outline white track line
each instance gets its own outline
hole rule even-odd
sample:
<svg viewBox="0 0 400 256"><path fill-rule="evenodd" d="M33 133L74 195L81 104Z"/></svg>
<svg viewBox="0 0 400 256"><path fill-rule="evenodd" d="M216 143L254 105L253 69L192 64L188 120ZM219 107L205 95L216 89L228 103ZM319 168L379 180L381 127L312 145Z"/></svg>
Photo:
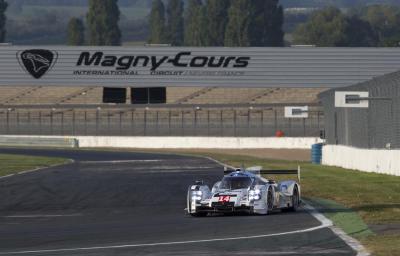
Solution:
<svg viewBox="0 0 400 256"><path fill-rule="evenodd" d="M10 174L5 176L1 176L0 179L4 179L12 177L18 175L26 174L43 170L50 168L61 166L68 164L74 163L75 161L71 159L68 159L66 163L50 165L51 166L42 167L29 170L23 171L21 171L17 173Z"/></svg>
<svg viewBox="0 0 400 256"><path fill-rule="evenodd" d="M1 176L0 179L4 179L17 175L15 174L8 174L10 175Z"/></svg>
<svg viewBox="0 0 400 256"><path fill-rule="evenodd" d="M79 163L90 164L105 164L109 163L110 164L127 163L135 163L152 162L160 162L164 160L160 160L154 159L156 160L119 160L101 161L79 161Z"/></svg>
<svg viewBox="0 0 400 256"><path fill-rule="evenodd" d="M202 157L209 160L214 162L218 164L219 165L224 166L222 167L227 167L232 169L236 169L236 167L231 166L227 164L225 164L217 160L210 157L204 156L200 156Z"/></svg>
<svg viewBox="0 0 400 256"><path fill-rule="evenodd" d="M332 224L332 225L329 226L329 229L340 238L350 247L355 251L357 252L357 256L369 256L370 254L362 244L357 240L353 238L348 235L341 229L337 227ZM306 203L304 207L311 215L322 223L326 223L330 222L332 223L332 221L327 218L308 203Z"/></svg>
<svg viewBox="0 0 400 256"><path fill-rule="evenodd" d="M341 229L335 226L333 226L329 228L352 248L356 251L357 251L357 256L370 256L371 254L371 253L367 251L367 250L359 241L348 235Z"/></svg>
<svg viewBox="0 0 400 256"><path fill-rule="evenodd" d="M228 241L239 240L252 239L272 237L297 234L302 233L306 233L330 227L331 223L326 223L315 227L293 231L261 235L249 236L235 237L219 238L215 239L193 240L173 242L152 243L134 244L130 244L110 246L87 247L73 248L60 249L40 250L23 251L7 252L0 252L0 255L15 255L41 253L53 253L66 252L89 251L97 250L114 249L132 248L143 247L165 246L170 245L193 244L200 243L213 242Z"/></svg>

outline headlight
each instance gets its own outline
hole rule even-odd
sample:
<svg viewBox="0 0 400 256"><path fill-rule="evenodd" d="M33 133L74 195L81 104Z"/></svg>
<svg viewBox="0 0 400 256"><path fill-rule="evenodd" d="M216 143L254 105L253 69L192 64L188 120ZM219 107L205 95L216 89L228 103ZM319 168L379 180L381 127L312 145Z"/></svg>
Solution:
<svg viewBox="0 0 400 256"><path fill-rule="evenodd" d="M249 193L249 199L250 201L259 200L261 199L261 190L257 189L255 190L250 190Z"/></svg>
<svg viewBox="0 0 400 256"><path fill-rule="evenodd" d="M192 191L192 199L193 201L197 201L202 199L202 191Z"/></svg>
<svg viewBox="0 0 400 256"><path fill-rule="evenodd" d="M196 196L202 196L202 191L192 191L192 194Z"/></svg>

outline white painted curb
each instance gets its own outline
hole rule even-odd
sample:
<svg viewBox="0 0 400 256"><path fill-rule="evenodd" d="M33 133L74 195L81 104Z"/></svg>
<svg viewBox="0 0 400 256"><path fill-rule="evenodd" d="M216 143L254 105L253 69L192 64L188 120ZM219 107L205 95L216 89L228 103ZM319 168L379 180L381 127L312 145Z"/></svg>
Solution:
<svg viewBox="0 0 400 256"><path fill-rule="evenodd" d="M312 206L307 202L303 200L304 204L305 202L304 208L315 218L323 224L327 224L329 229L339 237L349 246L354 250L357 252L357 256L370 256L370 254L362 244L357 240L348 235L341 229L340 228L333 225L332 221L319 212Z"/></svg>

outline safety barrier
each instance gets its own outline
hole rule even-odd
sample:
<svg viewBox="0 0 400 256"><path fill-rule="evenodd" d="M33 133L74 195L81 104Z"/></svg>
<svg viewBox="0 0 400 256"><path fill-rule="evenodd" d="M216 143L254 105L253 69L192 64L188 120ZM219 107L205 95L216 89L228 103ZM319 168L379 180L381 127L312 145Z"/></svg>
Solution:
<svg viewBox="0 0 400 256"><path fill-rule="evenodd" d="M312 137L308 138L282 138L266 137L262 138L222 137L103 137L79 136L78 139L81 147L100 147L123 148L149 148L160 149L165 148L178 149L205 149L209 148L214 149L261 149L265 148L278 149L310 149L312 144L320 142L319 138Z"/></svg>
<svg viewBox="0 0 400 256"><path fill-rule="evenodd" d="M319 143L312 145L311 152L311 160L313 164L321 164L322 158L322 151L323 145L322 143Z"/></svg>
<svg viewBox="0 0 400 256"><path fill-rule="evenodd" d="M400 150L367 149L363 149L339 145L326 145L323 147L322 162L324 165L335 166L367 172L372 172L400 176Z"/></svg>
<svg viewBox="0 0 400 256"><path fill-rule="evenodd" d="M42 137L38 136L34 137L22 136L0 136L0 146L4 146L17 147L21 146L28 147L56 147L63 148L67 147L70 148L74 148L79 147L78 139L74 138L51 137Z"/></svg>
<svg viewBox="0 0 400 256"><path fill-rule="evenodd" d="M14 136L14 138L24 138L23 141L31 141L39 138L43 144L43 140L47 138L51 141L54 139L57 141L63 140L67 141L76 139L79 143L79 147L90 148L102 147L103 148L122 148L165 149L169 148L174 149L208 149L261 149L265 148L276 149L310 149L313 144L322 142L319 138L313 137L286 137L282 138L268 137L258 137L254 138L248 137L134 137L100 136L79 136L73 137L51 136ZM6 136L0 136L1 138L8 137Z"/></svg>

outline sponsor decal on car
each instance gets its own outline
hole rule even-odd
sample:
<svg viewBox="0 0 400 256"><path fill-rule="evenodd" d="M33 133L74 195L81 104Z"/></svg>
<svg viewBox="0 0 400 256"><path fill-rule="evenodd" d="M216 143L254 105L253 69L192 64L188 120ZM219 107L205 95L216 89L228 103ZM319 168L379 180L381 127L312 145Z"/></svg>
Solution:
<svg viewBox="0 0 400 256"><path fill-rule="evenodd" d="M229 196L219 196L219 198L218 202L223 202L221 203L229 202L231 197Z"/></svg>

